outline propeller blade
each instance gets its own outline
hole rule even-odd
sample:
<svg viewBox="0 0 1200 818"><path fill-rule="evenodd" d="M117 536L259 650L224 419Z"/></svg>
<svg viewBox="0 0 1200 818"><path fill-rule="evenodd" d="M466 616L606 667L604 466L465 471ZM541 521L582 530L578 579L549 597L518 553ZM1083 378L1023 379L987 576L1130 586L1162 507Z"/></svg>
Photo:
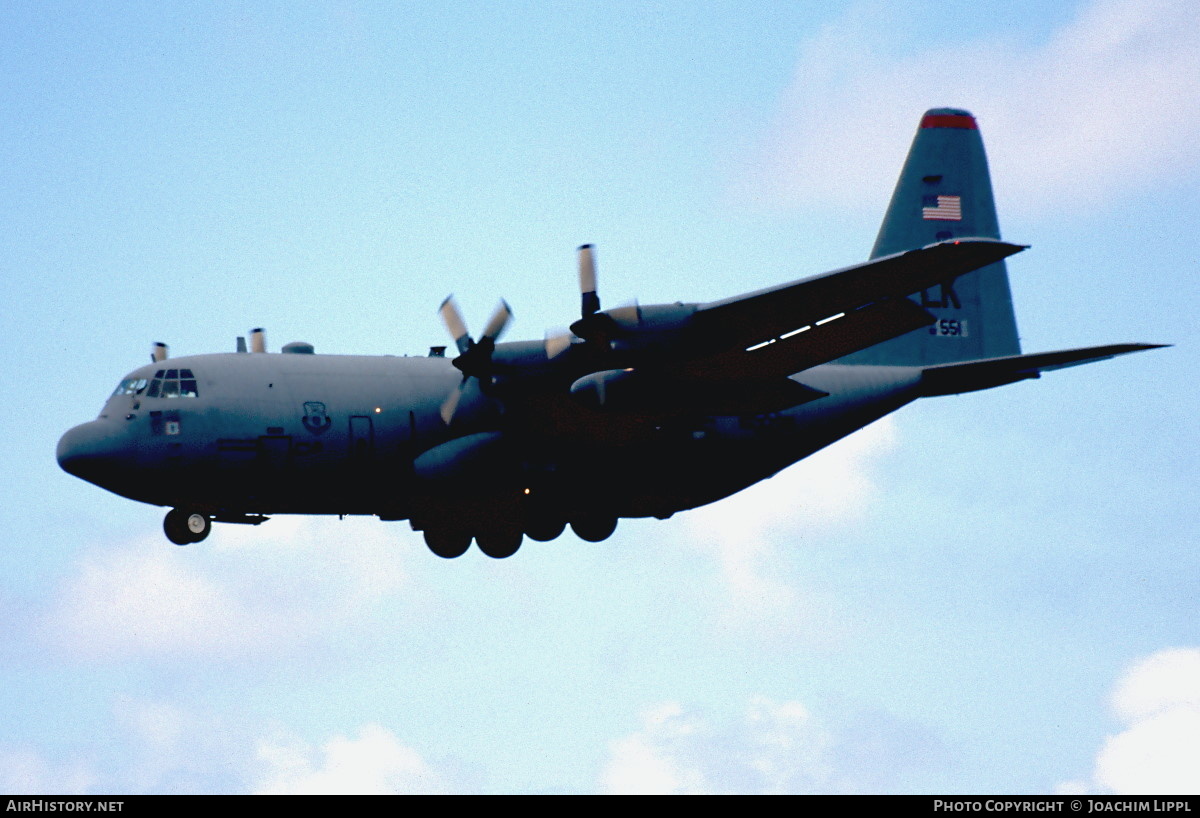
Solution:
<svg viewBox="0 0 1200 818"><path fill-rule="evenodd" d="M457 388L451 391L441 406L440 411L441 418L446 425L450 425L466 387L466 379L464 378L460 383Z"/></svg>
<svg viewBox="0 0 1200 818"><path fill-rule="evenodd" d="M597 289L597 279L593 245L585 244L577 248L582 317L586 317L599 311L600 305Z"/></svg>
<svg viewBox="0 0 1200 818"><path fill-rule="evenodd" d="M568 330L560 330L552 332L547 332L545 338L545 348L547 359L552 359L563 353L571 346L573 334Z"/></svg>
<svg viewBox="0 0 1200 818"><path fill-rule="evenodd" d="M439 311L446 326L455 341L459 354L451 363L463 373L462 380L443 402L439 410L444 423L450 425L465 392L469 389L473 379L490 377L492 358L497 339L502 335L512 317L512 311L508 304L502 300L492 315L479 341L475 342L470 336L460 310L451 295L442 302Z"/></svg>
<svg viewBox="0 0 1200 818"><path fill-rule="evenodd" d="M464 321L452 295L444 300L439 308L442 319L455 343L460 354L467 352L474 344L469 334Z"/></svg>
<svg viewBox="0 0 1200 818"><path fill-rule="evenodd" d="M507 326L513 315L510 306L502 299L485 328L482 340L489 339L493 342L499 338Z"/></svg>

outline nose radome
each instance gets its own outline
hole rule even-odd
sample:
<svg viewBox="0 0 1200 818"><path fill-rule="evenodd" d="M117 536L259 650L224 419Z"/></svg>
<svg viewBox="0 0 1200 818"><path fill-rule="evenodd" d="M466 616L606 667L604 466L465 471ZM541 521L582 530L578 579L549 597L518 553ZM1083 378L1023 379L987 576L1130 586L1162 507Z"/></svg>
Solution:
<svg viewBox="0 0 1200 818"><path fill-rule="evenodd" d="M58 442L56 454L60 467L68 473L94 483L102 480L106 472L110 471L115 464L115 453L113 449L113 432L109 424L98 421L92 421L72 428L65 433Z"/></svg>

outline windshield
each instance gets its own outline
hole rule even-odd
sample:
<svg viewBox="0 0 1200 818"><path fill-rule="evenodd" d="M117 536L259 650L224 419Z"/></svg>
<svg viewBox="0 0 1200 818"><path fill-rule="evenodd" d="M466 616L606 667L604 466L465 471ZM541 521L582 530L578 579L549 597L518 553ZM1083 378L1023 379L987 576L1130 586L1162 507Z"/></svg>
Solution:
<svg viewBox="0 0 1200 818"><path fill-rule="evenodd" d="M113 396L126 395L134 395L141 394L146 388L149 382L146 378L130 378L122 381L112 394Z"/></svg>
<svg viewBox="0 0 1200 818"><path fill-rule="evenodd" d="M146 396L151 398L160 397L165 398L198 397L198 390L196 380L191 369L168 369L156 371L146 391Z"/></svg>

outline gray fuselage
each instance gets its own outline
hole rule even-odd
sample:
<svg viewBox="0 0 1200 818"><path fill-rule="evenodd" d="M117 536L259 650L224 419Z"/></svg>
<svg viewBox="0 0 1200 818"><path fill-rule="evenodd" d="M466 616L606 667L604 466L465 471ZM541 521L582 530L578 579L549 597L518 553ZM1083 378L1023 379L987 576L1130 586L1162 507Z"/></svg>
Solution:
<svg viewBox="0 0 1200 818"><path fill-rule="evenodd" d="M822 365L792 378L827 395L783 411L737 416L696 416L680 413L622 424L609 412L582 407L568 397L543 411L575 432L550 434L548 419L507 417L478 407L447 426L438 411L462 377L447 358L232 353L171 358L130 372L97 419L69 430L59 443L59 458L66 470L125 497L152 504L202 509L217 519L284 513L377 515L386 519L419 518L423 504L452 500L468 512L478 494L515 490L564 505L564 514L597 509L618 517L659 516L716 501L760 480L918 397L919 368ZM452 453L450 465L430 479L422 466L440 446ZM505 439L485 453L474 440Z"/></svg>

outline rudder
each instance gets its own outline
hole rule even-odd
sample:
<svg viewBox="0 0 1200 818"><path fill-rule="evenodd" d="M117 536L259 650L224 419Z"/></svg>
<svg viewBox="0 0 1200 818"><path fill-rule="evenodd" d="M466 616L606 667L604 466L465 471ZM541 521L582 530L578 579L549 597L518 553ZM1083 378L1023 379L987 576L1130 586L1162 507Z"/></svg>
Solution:
<svg viewBox="0 0 1200 818"><path fill-rule="evenodd" d="M1000 235L985 152L975 118L967 111L940 107L925 112L902 170L870 257L875 258L956 238L975 237L999 239ZM935 316L934 324L845 357L840 363L921 366L1021 354L1005 263L1001 261L959 277L954 282L917 293L911 298Z"/></svg>

